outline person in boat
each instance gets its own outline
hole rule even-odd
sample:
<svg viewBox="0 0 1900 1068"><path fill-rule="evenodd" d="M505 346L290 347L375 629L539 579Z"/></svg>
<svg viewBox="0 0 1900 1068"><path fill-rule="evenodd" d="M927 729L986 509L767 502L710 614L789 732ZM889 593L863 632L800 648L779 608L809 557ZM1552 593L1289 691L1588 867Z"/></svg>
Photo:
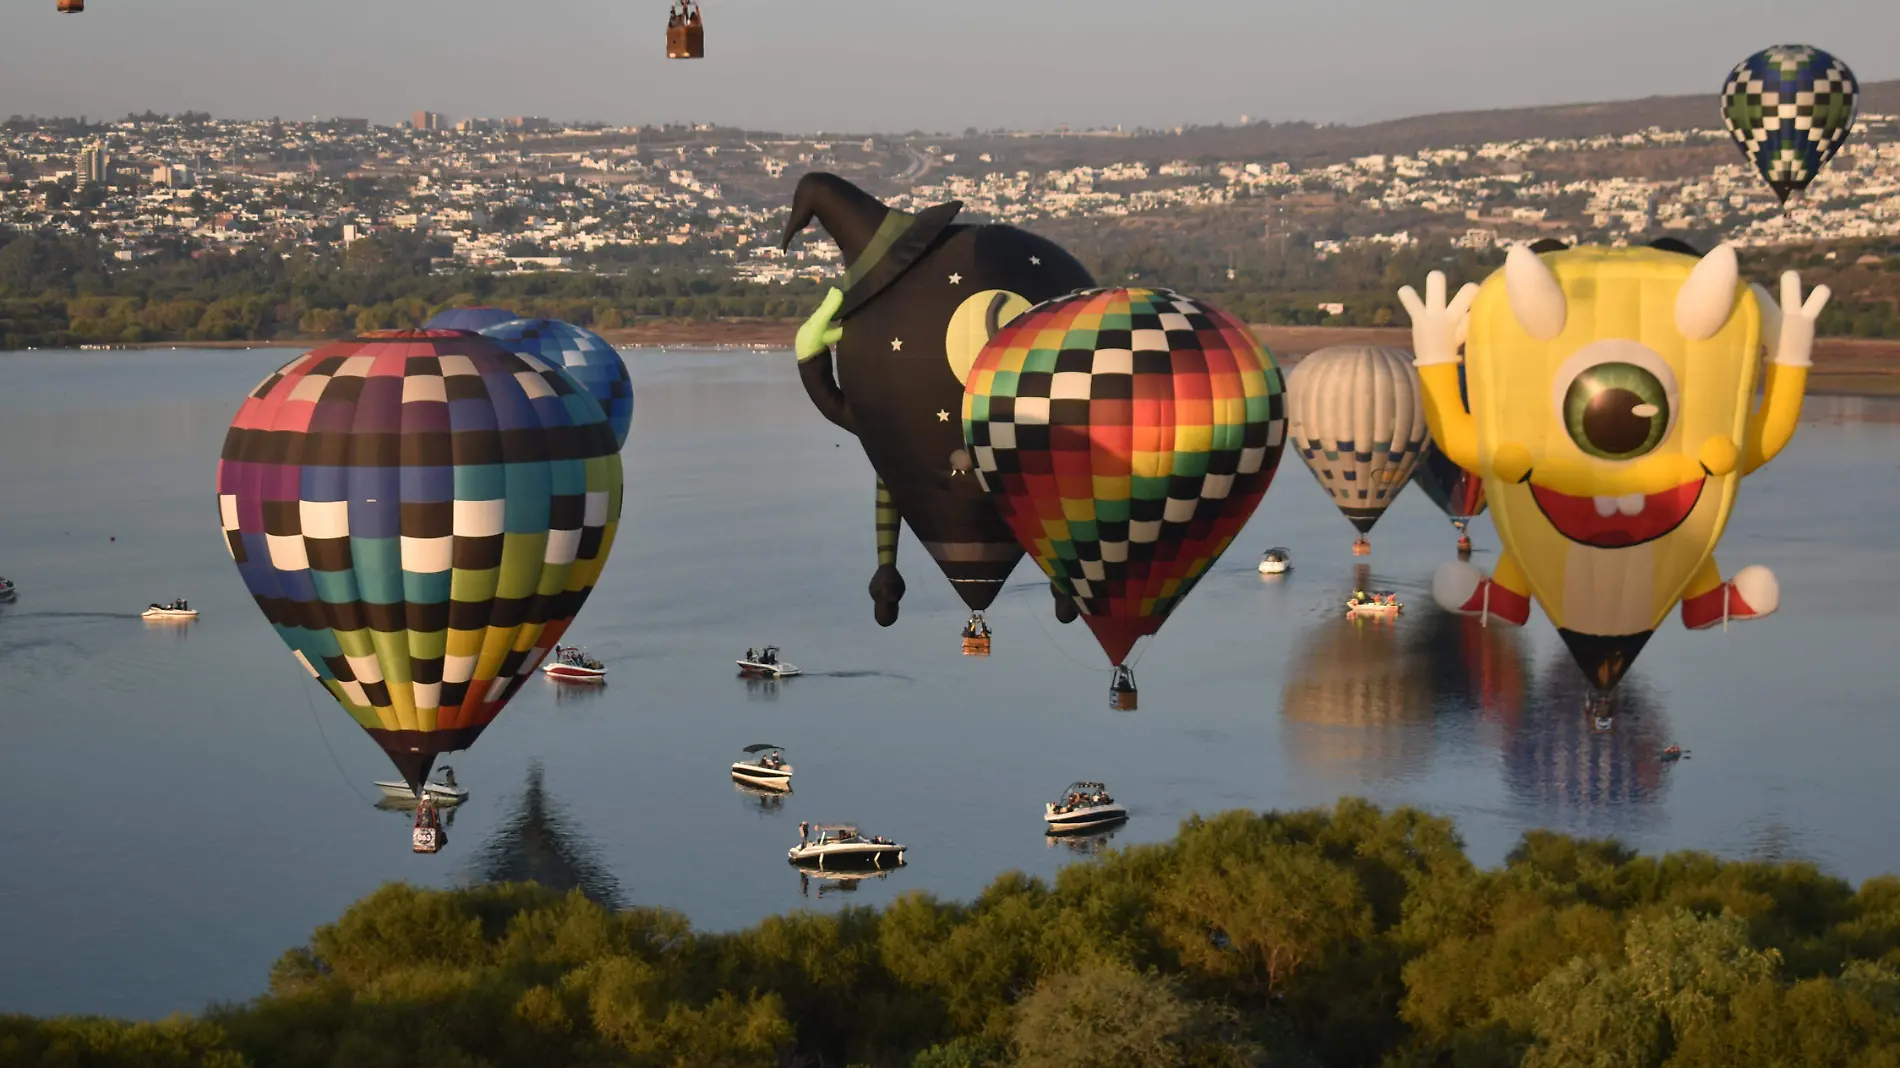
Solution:
<svg viewBox="0 0 1900 1068"><path fill-rule="evenodd" d="M453 769L446 766L443 770L443 784L451 788L457 787Z"/></svg>
<svg viewBox="0 0 1900 1068"><path fill-rule="evenodd" d="M803 821L799 822L800 846L806 845L809 837L809 830L810 826L809 821Z"/></svg>

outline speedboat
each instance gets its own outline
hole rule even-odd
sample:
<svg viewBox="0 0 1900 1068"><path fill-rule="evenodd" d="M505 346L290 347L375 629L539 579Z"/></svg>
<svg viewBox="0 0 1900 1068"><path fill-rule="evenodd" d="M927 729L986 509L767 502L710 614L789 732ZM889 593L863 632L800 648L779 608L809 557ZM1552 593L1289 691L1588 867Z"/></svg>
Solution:
<svg viewBox="0 0 1900 1068"><path fill-rule="evenodd" d="M795 866L828 869L869 867L879 869L903 866L906 847L880 837L864 838L854 824L812 824L800 823L801 840L799 844L788 849L788 861Z"/></svg>
<svg viewBox="0 0 1900 1068"><path fill-rule="evenodd" d="M162 619L167 620L175 619L179 620L194 619L198 616L197 610L189 608L188 604L183 598L163 605L152 603L142 614L142 618L150 620Z"/></svg>
<svg viewBox="0 0 1900 1068"><path fill-rule="evenodd" d="M1290 570L1290 553L1285 547L1275 547L1266 550L1258 567L1259 574L1280 574Z"/></svg>
<svg viewBox="0 0 1900 1068"><path fill-rule="evenodd" d="M1101 782L1078 781L1070 784L1057 801L1045 803L1045 820L1050 834L1056 834L1094 829L1125 821L1128 816L1127 809L1110 796Z"/></svg>
<svg viewBox="0 0 1900 1068"><path fill-rule="evenodd" d="M551 679L580 682L604 681L607 670L599 661L588 655L584 649L556 644L553 657L541 670Z"/></svg>
<svg viewBox="0 0 1900 1068"><path fill-rule="evenodd" d="M1393 591L1379 591L1369 594L1357 591L1346 603L1347 614L1396 615L1402 610L1403 606Z"/></svg>
<svg viewBox="0 0 1900 1068"><path fill-rule="evenodd" d="M1660 759L1666 762L1672 762L1681 759L1687 755L1679 745L1672 744L1666 747L1661 751Z"/></svg>
<svg viewBox="0 0 1900 1068"><path fill-rule="evenodd" d="M782 747L769 744L755 744L744 747L744 752L751 754L764 754L751 761L734 762L731 766L731 774L733 778L755 785L776 790L788 790L794 769L782 759Z"/></svg>
<svg viewBox="0 0 1900 1068"><path fill-rule="evenodd" d="M0 576L0 602L12 601L16 595L16 586L12 581Z"/></svg>
<svg viewBox="0 0 1900 1068"><path fill-rule="evenodd" d="M453 769L446 765L441 768L441 778L437 781L425 783L424 790L427 797L438 805L447 806L458 805L468 799L469 791L456 783ZM414 801L417 795L405 781L379 781L374 784L387 798Z"/></svg>
<svg viewBox="0 0 1900 1068"><path fill-rule="evenodd" d="M989 656L991 649L991 630L981 611L973 611L966 624L961 636L961 652L967 656Z"/></svg>
<svg viewBox="0 0 1900 1068"><path fill-rule="evenodd" d="M768 646L761 650L749 650L746 658L737 661L741 676L760 678L785 678L802 674L801 670L794 665L779 660L779 649L775 646Z"/></svg>

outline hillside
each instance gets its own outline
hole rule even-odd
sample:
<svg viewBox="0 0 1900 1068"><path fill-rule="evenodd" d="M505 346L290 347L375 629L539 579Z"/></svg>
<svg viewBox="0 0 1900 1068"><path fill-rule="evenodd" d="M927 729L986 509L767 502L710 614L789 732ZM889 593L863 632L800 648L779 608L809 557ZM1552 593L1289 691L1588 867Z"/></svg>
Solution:
<svg viewBox="0 0 1900 1068"><path fill-rule="evenodd" d="M1321 165L1362 155L1411 153L1426 148L1540 137L1569 138L1627 134L1655 126L1667 129L1713 127L1720 121L1714 92L1619 101L1431 114L1356 126L1261 122L1242 126L1189 127L1180 132L1147 132L1126 136L1064 134L994 135L938 140L946 152L990 153L1018 164L1049 167L1098 166L1120 160L1282 160L1301 166ZM1900 79L1862 85L1862 113L1900 113Z"/></svg>

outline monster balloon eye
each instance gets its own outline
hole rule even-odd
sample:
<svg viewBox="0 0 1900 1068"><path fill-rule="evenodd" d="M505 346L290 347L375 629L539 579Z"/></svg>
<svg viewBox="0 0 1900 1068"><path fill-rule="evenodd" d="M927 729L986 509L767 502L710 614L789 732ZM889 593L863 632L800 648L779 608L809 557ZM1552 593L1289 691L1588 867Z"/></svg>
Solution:
<svg viewBox="0 0 1900 1068"><path fill-rule="evenodd" d="M1673 411L1668 391L1656 375L1632 363L1608 362L1589 367L1573 378L1564 395L1562 410L1563 426L1573 442L1588 455L1607 460L1631 460L1653 451L1667 435Z"/></svg>

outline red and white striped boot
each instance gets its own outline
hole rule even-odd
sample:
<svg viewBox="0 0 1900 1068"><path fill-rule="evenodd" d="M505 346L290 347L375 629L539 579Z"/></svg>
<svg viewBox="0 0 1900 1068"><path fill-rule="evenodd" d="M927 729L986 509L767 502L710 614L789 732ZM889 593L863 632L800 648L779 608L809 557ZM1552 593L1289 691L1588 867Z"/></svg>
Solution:
<svg viewBox="0 0 1900 1068"><path fill-rule="evenodd" d="M1433 576L1433 599L1445 610L1466 616L1476 616L1489 621L1494 619L1511 626L1522 626L1527 622L1530 612L1530 598L1499 585L1477 568L1467 563L1454 561L1443 564Z"/></svg>
<svg viewBox="0 0 1900 1068"><path fill-rule="evenodd" d="M1732 579L1701 595L1682 600L1681 615L1684 625L1690 630L1701 630L1731 621L1758 619L1773 613L1779 606L1779 586L1774 574L1767 568L1758 565L1742 568Z"/></svg>

